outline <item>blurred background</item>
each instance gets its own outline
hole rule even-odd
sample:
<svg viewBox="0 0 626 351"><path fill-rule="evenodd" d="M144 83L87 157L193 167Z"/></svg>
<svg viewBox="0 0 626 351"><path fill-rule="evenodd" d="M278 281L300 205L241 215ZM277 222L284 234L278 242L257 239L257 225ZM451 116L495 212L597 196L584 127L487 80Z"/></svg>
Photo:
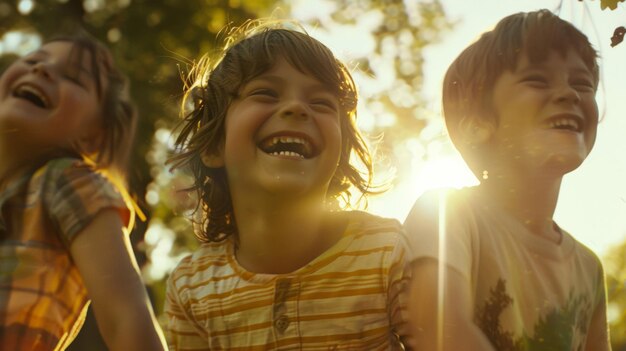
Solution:
<svg viewBox="0 0 626 351"><path fill-rule="evenodd" d="M582 167L566 177L556 215L557 222L601 256L607 276L613 351L626 351L626 177L626 117L622 116L626 104L626 43L610 46L614 29L626 25L626 3L621 0L397 0L186 0L0 0L0 70L17 57L38 47L43 38L79 25L110 46L120 67L130 77L133 95L141 116L130 174L132 191L147 216L132 232L134 248L157 314L161 315L167 275L182 257L198 246L188 219L195 200L182 190L191 181L183 172L171 172L164 164L172 149L172 133L177 122L182 86L181 78L200 55L219 49L225 26L236 26L247 20L261 17L294 18L302 22L309 33L326 44L351 67L360 91L358 126L370 137L378 158L377 169L381 181L391 179L394 188L384 194L370 199L368 210L381 215L404 219L415 199L426 189L447 186L458 187L477 183L447 138L440 111L440 86L446 68L460 51L501 18L511 13L547 8L572 22L586 34L600 53L603 72L598 100L603 117L594 151ZM71 350L106 350L91 319L72 346Z"/></svg>

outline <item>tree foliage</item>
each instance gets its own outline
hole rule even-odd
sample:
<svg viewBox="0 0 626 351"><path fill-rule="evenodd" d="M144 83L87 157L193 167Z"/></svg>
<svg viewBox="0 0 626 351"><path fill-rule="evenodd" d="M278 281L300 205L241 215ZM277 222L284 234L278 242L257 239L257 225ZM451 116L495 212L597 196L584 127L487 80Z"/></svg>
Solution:
<svg viewBox="0 0 626 351"><path fill-rule="evenodd" d="M612 248L605 257L605 268L607 279L607 292L609 304L609 315L612 344L613 351L626 351L626 240L625 242Z"/></svg>
<svg viewBox="0 0 626 351"><path fill-rule="evenodd" d="M618 3L624 2L626 0L601 0L600 3L601 9L604 10L607 8L611 9L609 10L613 10L617 9Z"/></svg>
<svg viewBox="0 0 626 351"><path fill-rule="evenodd" d="M377 21L372 21L369 30L374 45L372 51L353 57L358 69L357 73L377 82L392 81L389 86L376 91L362 93L361 97L364 101L360 112L370 112L374 122L369 127L369 133L384 135L381 147L383 153L396 157L394 167L398 169L400 178L408 169L399 160L409 156L405 143L408 139L416 137L433 117L427 110L423 94L423 70L424 60L423 49L439 41L452 26L446 17L440 1L371 0L367 1L338 0L334 2L336 9L330 18L315 18L308 20L311 24L333 32L333 25L348 26L357 26L361 20L374 12L382 14Z"/></svg>

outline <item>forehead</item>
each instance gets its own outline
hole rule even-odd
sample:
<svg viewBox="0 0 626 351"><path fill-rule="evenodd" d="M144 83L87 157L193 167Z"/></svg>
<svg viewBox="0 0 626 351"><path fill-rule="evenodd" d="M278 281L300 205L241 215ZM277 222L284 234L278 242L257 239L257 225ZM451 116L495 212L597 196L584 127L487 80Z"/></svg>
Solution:
<svg viewBox="0 0 626 351"><path fill-rule="evenodd" d="M33 54L39 55L63 65L68 73L79 77L87 82L93 82L97 87L97 93L100 97L108 85L106 57L103 57L96 47L86 43L69 40L60 39L54 40L45 44Z"/></svg>
<svg viewBox="0 0 626 351"><path fill-rule="evenodd" d="M529 69L569 70L578 73L583 73L592 75L590 68L585 63L581 55L574 49L571 48L565 51L553 50L548 51L545 55L539 57L530 55L526 51L522 51L518 57L517 62L515 67L515 71L519 71Z"/></svg>
<svg viewBox="0 0 626 351"><path fill-rule="evenodd" d="M88 67L91 60L91 53L86 49L75 43L68 41L53 41L43 45L37 50L28 55L38 55L49 59L74 65L75 64L79 64Z"/></svg>
<svg viewBox="0 0 626 351"><path fill-rule="evenodd" d="M316 76L311 73L306 71L301 68L296 66L283 57L278 57L272 65L267 70L256 77L252 80L264 80L278 84L295 83L302 85L307 85L315 88L327 90L328 89L327 84L322 83Z"/></svg>

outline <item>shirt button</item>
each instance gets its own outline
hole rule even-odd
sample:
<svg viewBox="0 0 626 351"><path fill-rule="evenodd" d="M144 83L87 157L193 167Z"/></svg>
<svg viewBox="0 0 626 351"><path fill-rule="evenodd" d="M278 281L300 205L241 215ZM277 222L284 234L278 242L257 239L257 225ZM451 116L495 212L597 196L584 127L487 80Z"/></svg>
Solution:
<svg viewBox="0 0 626 351"><path fill-rule="evenodd" d="M274 324L275 328L282 333L283 332L286 330L290 322L289 319L289 317L283 314L276 319L275 318Z"/></svg>

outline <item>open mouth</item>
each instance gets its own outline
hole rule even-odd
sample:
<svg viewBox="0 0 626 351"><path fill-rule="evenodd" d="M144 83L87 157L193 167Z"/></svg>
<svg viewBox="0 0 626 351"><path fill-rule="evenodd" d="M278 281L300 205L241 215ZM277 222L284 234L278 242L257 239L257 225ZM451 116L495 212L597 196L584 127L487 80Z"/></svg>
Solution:
<svg viewBox="0 0 626 351"><path fill-rule="evenodd" d="M317 151L314 145L306 138L300 136L284 135L274 135L262 140L258 145L259 149L270 155L277 156L283 156L296 157L304 159L308 159L317 155Z"/></svg>
<svg viewBox="0 0 626 351"><path fill-rule="evenodd" d="M14 97L26 100L41 108L47 108L50 106L50 102L48 98L42 90L37 87L27 83L17 86L13 91L13 95Z"/></svg>
<svg viewBox="0 0 626 351"><path fill-rule="evenodd" d="M548 124L549 128L553 129L566 130L574 132L582 132L583 128L583 121L576 117L570 116L572 117L557 117L549 120Z"/></svg>

